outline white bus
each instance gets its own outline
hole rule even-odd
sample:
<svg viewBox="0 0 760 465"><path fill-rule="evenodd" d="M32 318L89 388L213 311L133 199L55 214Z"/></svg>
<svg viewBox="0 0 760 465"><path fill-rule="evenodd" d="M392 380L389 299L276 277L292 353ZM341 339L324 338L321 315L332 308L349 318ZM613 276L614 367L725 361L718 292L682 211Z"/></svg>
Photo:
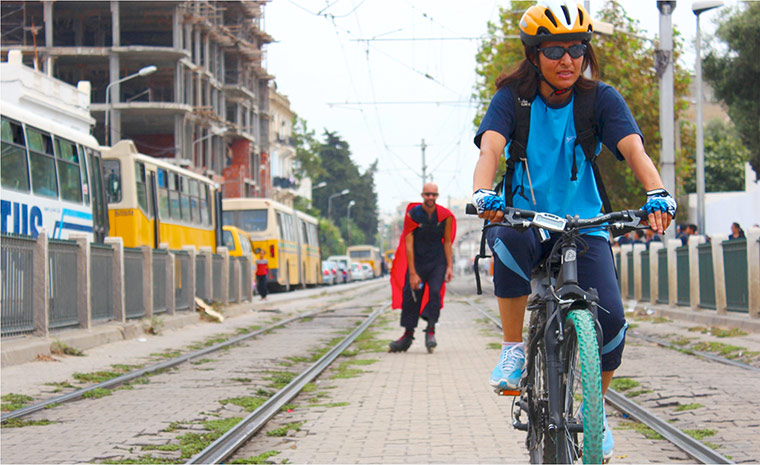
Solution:
<svg viewBox="0 0 760 465"><path fill-rule="evenodd" d="M100 146L89 130L95 121L89 113L90 93L89 83L81 82L75 87L23 65L20 51L9 51L8 62L0 63L0 107L1 131L0 218L1 232L28 235L36 238L43 229L50 238L65 239L72 233L85 233L91 241L102 241L108 231L108 217L103 188Z"/></svg>

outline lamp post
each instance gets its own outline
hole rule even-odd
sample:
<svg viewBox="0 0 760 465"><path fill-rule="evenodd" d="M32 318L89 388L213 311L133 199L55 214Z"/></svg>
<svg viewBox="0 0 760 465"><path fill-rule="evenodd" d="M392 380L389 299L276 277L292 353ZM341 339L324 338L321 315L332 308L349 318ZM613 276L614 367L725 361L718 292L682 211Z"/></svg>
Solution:
<svg viewBox="0 0 760 465"><path fill-rule="evenodd" d="M700 14L709 10L723 6L723 1L719 0L708 0L704 1L697 1L692 6L692 10L696 17L696 95L697 103L696 116L697 120L696 125L696 152L697 198L697 217L698 229L700 234L705 234L705 198L704 145L702 105L702 81L701 58Z"/></svg>
<svg viewBox="0 0 760 465"><path fill-rule="evenodd" d="M337 193L333 194L328 197L328 220L332 219L331 218L331 205L332 199L339 196L348 194L351 191L347 188Z"/></svg>
<svg viewBox="0 0 760 465"><path fill-rule="evenodd" d="M351 207L357 203L353 200L352 200L348 203L347 208L347 223L346 221L347 229L347 245L350 246L350 215Z"/></svg>
<svg viewBox="0 0 760 465"><path fill-rule="evenodd" d="M136 77L141 77L149 75L157 71L157 67L153 65L149 65L140 69L138 72L112 82L107 85L106 89L105 104L106 102L105 125L105 137L106 145L111 146L110 123L110 114L111 110L110 99L110 92L111 86L121 83Z"/></svg>

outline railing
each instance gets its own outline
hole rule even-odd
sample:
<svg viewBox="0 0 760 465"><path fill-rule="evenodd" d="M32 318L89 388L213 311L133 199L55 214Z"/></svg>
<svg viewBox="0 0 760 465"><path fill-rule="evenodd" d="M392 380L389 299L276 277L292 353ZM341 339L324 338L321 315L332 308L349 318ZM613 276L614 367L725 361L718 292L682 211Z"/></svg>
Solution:
<svg viewBox="0 0 760 465"><path fill-rule="evenodd" d="M108 320L113 318L113 268L114 252L112 247L109 245L94 243L91 244L90 261L91 270L90 273L90 299L93 320L98 321Z"/></svg>
<svg viewBox="0 0 760 465"><path fill-rule="evenodd" d="M206 280L206 260L196 260L196 273L195 280L196 296L208 302L210 296L207 295Z"/></svg>
<svg viewBox="0 0 760 465"><path fill-rule="evenodd" d="M658 265L658 292L657 303L663 303L667 304L669 300L668 265L667 249L659 249L657 255Z"/></svg>
<svg viewBox="0 0 760 465"><path fill-rule="evenodd" d="M190 271L190 256L188 252L184 251L175 251L175 273L174 277L175 301L175 307L177 311L190 309L190 286L191 282Z"/></svg>
<svg viewBox="0 0 760 465"><path fill-rule="evenodd" d="M704 243L697 246L699 277L699 307L702 308L716 310L716 301L714 281L715 281L712 256L712 245L709 243Z"/></svg>
<svg viewBox="0 0 760 465"><path fill-rule="evenodd" d="M641 253L641 296L642 300L648 301L651 297L650 286L650 254L648 250L646 250Z"/></svg>
<svg viewBox="0 0 760 465"><path fill-rule="evenodd" d="M238 263L232 256L228 261L229 278L228 281L228 301L232 303L233 302L238 302L238 293L239 279L232 279L235 275L235 264Z"/></svg>
<svg viewBox="0 0 760 465"><path fill-rule="evenodd" d="M689 248L687 245L676 248L677 287L677 298L676 303L680 306L690 306L690 299Z"/></svg>
<svg viewBox="0 0 760 465"><path fill-rule="evenodd" d="M0 304L2 337L21 335L34 331L33 309L34 255L35 240L30 237L3 234L1 239L2 247L1 261L2 267L2 280L1 289L2 295Z"/></svg>
<svg viewBox="0 0 760 465"><path fill-rule="evenodd" d="M240 263L241 275L240 283L241 289L241 295L245 296L251 293L252 287L252 262L250 258L243 257L239 257L238 259Z"/></svg>
<svg viewBox="0 0 760 465"><path fill-rule="evenodd" d="M143 279L142 250L138 248L124 248L124 271L125 307L125 314L127 319L134 318L142 318L144 315L143 292Z"/></svg>
<svg viewBox="0 0 760 465"><path fill-rule="evenodd" d="M212 302L220 302L223 300L222 289L222 279L224 259L221 255L215 254L212 257L212 275L216 278L212 280Z"/></svg>
<svg viewBox="0 0 760 465"><path fill-rule="evenodd" d="M78 312L78 289L77 282L78 258L78 250L79 246L75 241L49 239L49 267L50 271L49 290L49 328L56 329L71 326L79 325Z"/></svg>
<svg viewBox="0 0 760 465"><path fill-rule="evenodd" d="M724 270L726 294L726 307L728 311L745 313L748 312L748 290L747 243L747 239L738 239L736 240L727 240L722 243L724 258Z"/></svg>
<svg viewBox="0 0 760 465"><path fill-rule="evenodd" d="M632 300L635 296L634 294L635 289L634 280L634 272L633 251L628 251L627 254L627 271L628 275L627 277L628 287L627 298Z"/></svg>
<svg viewBox="0 0 760 465"><path fill-rule="evenodd" d="M153 279L153 314L168 312L167 303L167 272L168 250L164 249L153 249L152 263Z"/></svg>

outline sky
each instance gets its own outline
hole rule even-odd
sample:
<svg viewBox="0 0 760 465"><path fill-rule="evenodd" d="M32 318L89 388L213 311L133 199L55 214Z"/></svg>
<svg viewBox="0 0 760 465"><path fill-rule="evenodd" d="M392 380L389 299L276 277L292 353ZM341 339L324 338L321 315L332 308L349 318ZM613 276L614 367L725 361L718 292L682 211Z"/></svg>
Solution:
<svg viewBox="0 0 760 465"><path fill-rule="evenodd" d="M451 0L274 0L265 7L264 28L276 41L266 47L266 68L274 76L278 91L289 98L292 108L319 136L326 130L338 133L350 146L352 158L362 171L377 159L379 168L375 178L379 210L390 215L402 203L419 200L422 189L422 140L425 144L425 162L428 179L438 184L441 195L439 203L446 204L448 198L469 198L472 192L472 173L479 153L472 141L476 130L473 124L476 108L472 95L477 78L475 57L480 38L486 33L488 21L497 22L499 7L508 7L508 0L471 0L467 2ZM683 66L694 71L696 22L691 0L678 0L672 19L674 25L687 40ZM621 0L628 15L639 22L647 37L655 38L659 31L659 14L655 0ZM702 14L700 25L703 37L715 30L714 22L719 16L718 9ZM591 17L603 6L603 0L590 0ZM736 4L736 0L726 0L727 5Z"/></svg>

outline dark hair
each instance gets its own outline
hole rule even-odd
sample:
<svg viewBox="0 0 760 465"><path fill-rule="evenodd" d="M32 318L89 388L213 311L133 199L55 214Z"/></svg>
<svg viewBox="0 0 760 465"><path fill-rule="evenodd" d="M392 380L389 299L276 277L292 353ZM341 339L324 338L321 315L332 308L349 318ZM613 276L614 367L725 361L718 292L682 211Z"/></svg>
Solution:
<svg viewBox="0 0 760 465"><path fill-rule="evenodd" d="M497 90L514 83L518 83L518 88L521 96L526 97L532 97L538 92L539 78L532 61L538 61L537 56L538 53L537 46L532 46L524 45L525 58L510 73L502 72L497 78L495 82ZM579 89L588 90L593 86L593 82L599 79L599 65L593 47L590 42L584 41L587 46L587 50L581 67L581 74L575 84ZM589 68L591 72L591 79L584 78L583 74Z"/></svg>
<svg viewBox="0 0 760 465"><path fill-rule="evenodd" d="M731 225L736 227L738 231L740 236L744 236L744 232L742 228L741 227L738 222L735 222Z"/></svg>

